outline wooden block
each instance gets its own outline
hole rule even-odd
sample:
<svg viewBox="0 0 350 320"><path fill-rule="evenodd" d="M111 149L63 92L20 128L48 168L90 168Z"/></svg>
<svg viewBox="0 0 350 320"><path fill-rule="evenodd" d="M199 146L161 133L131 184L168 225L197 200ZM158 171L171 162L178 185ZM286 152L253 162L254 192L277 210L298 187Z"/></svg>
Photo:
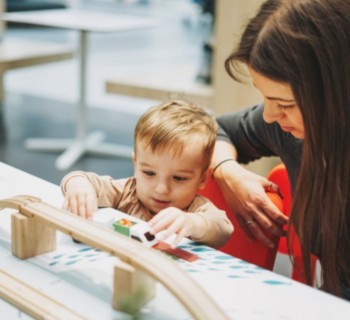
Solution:
<svg viewBox="0 0 350 320"><path fill-rule="evenodd" d="M115 266L114 275L113 307L113 308L117 310L133 314L139 310L142 306L155 297L155 280L145 273L136 269L130 265L121 261Z"/></svg>
<svg viewBox="0 0 350 320"><path fill-rule="evenodd" d="M37 221L32 217L27 217L19 213L12 214L12 235L12 251L13 255L21 259L29 258L34 256L52 251L56 249L56 231L55 229Z"/></svg>

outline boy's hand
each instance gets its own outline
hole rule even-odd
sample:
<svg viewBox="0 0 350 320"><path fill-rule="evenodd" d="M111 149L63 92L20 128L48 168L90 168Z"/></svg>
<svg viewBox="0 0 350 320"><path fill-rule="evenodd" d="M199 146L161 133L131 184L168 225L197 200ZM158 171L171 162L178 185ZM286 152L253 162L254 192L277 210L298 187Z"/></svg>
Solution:
<svg viewBox="0 0 350 320"><path fill-rule="evenodd" d="M86 178L79 176L70 179L66 184L66 189L64 202L62 208L75 214L81 217L91 220L94 214L97 210L97 198L96 193L90 183Z"/></svg>
<svg viewBox="0 0 350 320"><path fill-rule="evenodd" d="M172 244L173 249L179 244L183 237L190 237L201 238L206 230L206 225L203 219L199 215L186 212L179 209L173 207L169 207L161 211L153 218L148 222L152 233L156 234L163 231L161 238L165 239L175 233L178 234Z"/></svg>

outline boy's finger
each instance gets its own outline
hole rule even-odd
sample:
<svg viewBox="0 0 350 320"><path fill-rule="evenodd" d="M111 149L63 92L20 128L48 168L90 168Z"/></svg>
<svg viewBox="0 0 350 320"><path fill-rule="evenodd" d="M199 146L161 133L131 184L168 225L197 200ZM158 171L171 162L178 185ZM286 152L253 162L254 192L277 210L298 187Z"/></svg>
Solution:
<svg viewBox="0 0 350 320"><path fill-rule="evenodd" d="M184 228L182 228L177 234L176 238L174 240L171 244L172 249L173 248L176 248L180 243L181 241L186 235L184 231Z"/></svg>
<svg viewBox="0 0 350 320"><path fill-rule="evenodd" d="M149 221L149 224L151 228L153 231L152 233L157 233L166 229L172 224L173 220L169 218L172 218L164 215L161 219L157 219L157 220L152 222L152 225Z"/></svg>
<svg viewBox="0 0 350 320"><path fill-rule="evenodd" d="M68 199L65 198L62 205L62 209L68 211L70 210L68 210L69 206L68 203L69 205Z"/></svg>
<svg viewBox="0 0 350 320"><path fill-rule="evenodd" d="M78 209L77 202L75 197L71 198L70 198L68 206L68 208L70 212L78 215Z"/></svg>

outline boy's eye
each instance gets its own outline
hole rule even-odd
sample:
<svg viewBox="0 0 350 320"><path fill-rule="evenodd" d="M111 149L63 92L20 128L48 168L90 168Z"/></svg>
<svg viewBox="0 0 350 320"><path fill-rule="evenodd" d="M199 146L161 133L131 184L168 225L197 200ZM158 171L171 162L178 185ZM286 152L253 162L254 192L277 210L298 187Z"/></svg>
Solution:
<svg viewBox="0 0 350 320"><path fill-rule="evenodd" d="M153 176L156 174L154 172L150 171L143 171L144 174L148 176Z"/></svg>
<svg viewBox="0 0 350 320"><path fill-rule="evenodd" d="M173 180L180 181L184 181L188 179L188 178L177 176L172 177L175 179Z"/></svg>

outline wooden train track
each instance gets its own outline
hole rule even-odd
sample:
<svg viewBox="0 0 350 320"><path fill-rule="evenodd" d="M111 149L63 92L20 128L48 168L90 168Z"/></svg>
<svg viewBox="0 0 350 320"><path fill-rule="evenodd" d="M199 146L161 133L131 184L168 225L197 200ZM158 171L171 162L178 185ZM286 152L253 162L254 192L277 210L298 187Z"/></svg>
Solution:
<svg viewBox="0 0 350 320"><path fill-rule="evenodd" d="M134 312L154 296L154 281L159 281L177 298L195 319L205 320L214 319L219 320L228 318L208 294L173 261L163 254L147 247L135 241L97 224L42 202L37 198L29 196L20 196L0 201L0 208L16 208L19 212L12 215L12 251L15 256L24 259L37 255L55 250L56 246L56 229L86 244L104 251L119 258L121 262L115 267L114 282L113 307L118 310ZM135 303L131 309L126 310L124 303L128 299ZM133 299L138 292L142 292L142 299Z"/></svg>
<svg viewBox="0 0 350 320"><path fill-rule="evenodd" d="M41 292L35 289L4 271L0 269L0 296L5 300L22 310L29 315L37 319L56 320L66 319L75 320L82 320L87 319L72 311L66 306L45 295Z"/></svg>

